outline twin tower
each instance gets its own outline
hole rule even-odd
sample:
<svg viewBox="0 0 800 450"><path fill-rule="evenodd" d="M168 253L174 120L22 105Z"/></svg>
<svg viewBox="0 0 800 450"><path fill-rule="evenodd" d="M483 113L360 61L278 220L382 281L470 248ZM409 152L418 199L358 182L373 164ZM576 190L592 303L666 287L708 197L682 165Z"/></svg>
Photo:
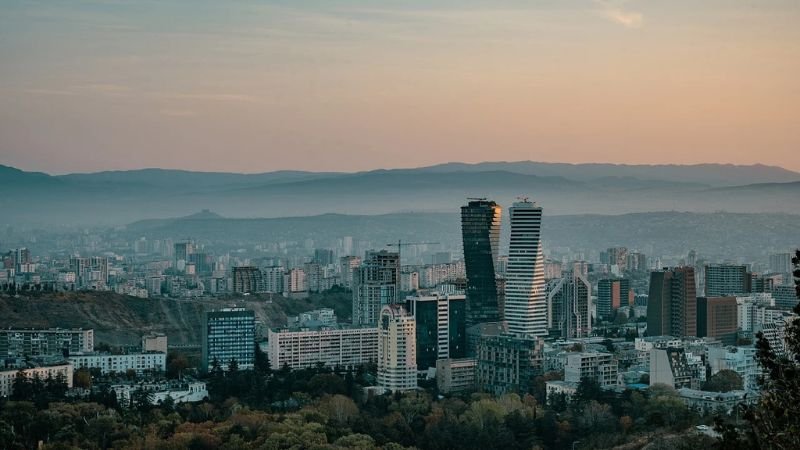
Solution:
<svg viewBox="0 0 800 450"><path fill-rule="evenodd" d="M541 239L542 208L526 199L515 203L509 210L510 220L510 234L507 260L503 276L498 275L501 261L499 251L502 209L496 202L485 199L470 199L469 203L461 208L463 248L467 279L466 302L466 321L468 327L479 324L505 321L510 333L532 336L544 336L548 335L547 308L543 265L544 261Z"/></svg>

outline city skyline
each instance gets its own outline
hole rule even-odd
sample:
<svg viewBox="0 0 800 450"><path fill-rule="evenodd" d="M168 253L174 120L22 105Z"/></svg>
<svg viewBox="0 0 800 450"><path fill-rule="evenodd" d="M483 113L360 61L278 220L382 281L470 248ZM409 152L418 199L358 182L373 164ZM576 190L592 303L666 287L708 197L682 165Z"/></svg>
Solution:
<svg viewBox="0 0 800 450"><path fill-rule="evenodd" d="M286 169L352 171L389 167L414 167L450 161L476 162L491 159L644 164L667 163L760 163L800 170L800 163L791 155L800 142L797 132L800 98L795 82L800 64L800 32L796 27L800 4L778 0L753 5L745 1L673 2L668 6L646 1L574 0L559 2L383 2L225 3L172 0L161 2L8 2L0 19L0 53L7 62L0 70L0 164L54 173L157 167L242 172Z"/></svg>

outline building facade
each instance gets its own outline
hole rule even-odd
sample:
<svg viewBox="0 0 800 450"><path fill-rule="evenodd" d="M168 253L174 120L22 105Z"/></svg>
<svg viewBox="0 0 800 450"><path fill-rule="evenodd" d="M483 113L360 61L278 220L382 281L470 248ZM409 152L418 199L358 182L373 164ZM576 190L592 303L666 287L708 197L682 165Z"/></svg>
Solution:
<svg viewBox="0 0 800 450"><path fill-rule="evenodd" d="M385 306L381 309L378 330L378 348L377 381L378 387L384 391L399 392L416 389L417 385L416 344L416 330L414 317L401 305L391 304Z"/></svg>
<svg viewBox="0 0 800 450"><path fill-rule="evenodd" d="M148 353L137 353L117 355L103 353L82 355L74 355L69 357L69 361L71 362L75 369L99 369L103 375L113 373L122 374L130 370L132 370L139 374L149 371L165 372L166 368L166 353L154 352Z"/></svg>
<svg viewBox="0 0 800 450"><path fill-rule="evenodd" d="M533 336L547 336L547 304L543 265L544 261L541 238L542 208L530 201L521 201L514 204L510 209L510 239L508 261L505 280L504 319L507 323L509 332Z"/></svg>
<svg viewBox="0 0 800 450"><path fill-rule="evenodd" d="M94 351L94 333L92 329L62 329L58 328L42 329L0 329L0 358L9 357L66 356L74 354L90 353Z"/></svg>
<svg viewBox="0 0 800 450"><path fill-rule="evenodd" d="M460 359L441 359L436 361L436 375L437 387L441 392L447 393L475 390L476 384L476 376L477 360L473 358L462 358Z"/></svg>
<svg viewBox="0 0 800 450"><path fill-rule="evenodd" d="M264 291L263 275L260 269L254 266L240 266L232 268L233 286L233 293L256 293Z"/></svg>
<svg viewBox="0 0 800 450"><path fill-rule="evenodd" d="M609 320L613 320L616 310L623 306L630 306L632 297L632 292L629 279L602 279L598 281L597 304L596 306L598 318Z"/></svg>
<svg viewBox="0 0 800 450"><path fill-rule="evenodd" d="M499 292L496 282L496 269L499 253L499 244L502 208L493 201L488 201L484 199L476 199L461 208L462 237L467 283L466 295L467 309L467 325L472 325L484 322L494 322L500 320L500 308L498 296Z"/></svg>
<svg viewBox="0 0 800 450"><path fill-rule="evenodd" d="M557 280L551 280L547 298L548 310L547 309L548 325L551 334L566 338L577 338L590 336L591 330L591 286L587 280L579 275L575 275L571 272L566 272L565 277Z"/></svg>
<svg viewBox="0 0 800 450"><path fill-rule="evenodd" d="M437 293L432 295L424 295L410 296L406 298L406 308L409 313L414 316L416 324L416 345L417 369L421 371L436 367L436 361L440 359L457 358L464 358L466 353L465 295L446 295Z"/></svg>
<svg viewBox="0 0 800 450"><path fill-rule="evenodd" d="M477 358L476 381L478 388L483 391L496 395L500 395L511 392L524 393L529 392L533 384L534 378L542 373L543 363L543 341L539 337L508 334L497 336L490 336L482 338L478 346Z"/></svg>
<svg viewBox="0 0 800 450"><path fill-rule="evenodd" d="M710 337L717 338L726 345L735 345L738 327L738 309L736 297L701 297L697 299L697 337Z"/></svg>
<svg viewBox="0 0 800 450"><path fill-rule="evenodd" d="M374 327L364 327L360 328L326 328L315 330L308 329L294 330L268 330L268 357L272 368L277 369L287 366L293 369L298 369L315 367L320 364L333 368L339 367L352 368L377 361L378 347L378 329Z"/></svg>
<svg viewBox="0 0 800 450"><path fill-rule="evenodd" d="M220 310L206 312L202 334L202 357L201 370L210 370L215 361L221 369L227 370L229 363L235 359L240 369L250 369L254 368L255 348L255 315L253 311L242 308L227 308Z"/></svg>
<svg viewBox="0 0 800 450"><path fill-rule="evenodd" d="M53 365L23 369L20 371L29 379L36 377L43 380L49 379L63 378L66 383L68 388L72 388L73 384L73 364L57 364ZM0 371L0 398L5 397L9 397L13 392L13 383L20 369L14 369L12 370L4 370Z"/></svg>
<svg viewBox="0 0 800 450"><path fill-rule="evenodd" d="M378 252L369 252L363 263L357 270L355 274L353 290L353 324L360 326L376 326L382 307L386 305L398 302L400 275L400 267L399 254L383 250Z"/></svg>
<svg viewBox="0 0 800 450"><path fill-rule="evenodd" d="M648 298L647 321L647 331L649 336L658 336L667 335L680 337L697 335L696 289L694 277L694 269L690 267L679 267L651 272L650 290Z"/></svg>
<svg viewBox="0 0 800 450"><path fill-rule="evenodd" d="M733 295L740 295L750 292L750 282L751 278L747 266L743 265L713 264L705 265L705 297L719 297Z"/></svg>

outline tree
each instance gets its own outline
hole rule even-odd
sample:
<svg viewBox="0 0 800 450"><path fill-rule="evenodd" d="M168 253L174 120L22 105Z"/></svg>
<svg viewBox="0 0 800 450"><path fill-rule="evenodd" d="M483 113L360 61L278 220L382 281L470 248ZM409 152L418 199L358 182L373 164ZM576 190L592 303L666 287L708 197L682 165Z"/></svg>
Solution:
<svg viewBox="0 0 800 450"><path fill-rule="evenodd" d="M16 375L12 383L12 391L11 400L28 400L32 398L34 393L32 383L23 370L19 370Z"/></svg>
<svg viewBox="0 0 800 450"><path fill-rule="evenodd" d="M757 334L757 358L766 374L761 380L761 395L756 405L744 405L739 408L746 421L745 425L718 422L717 430L722 434L721 447L729 450L740 449L793 449L800 448L800 320L793 320L786 326L785 333L786 348L784 352L774 350L762 332ZM792 259L796 295L800 299L800 249ZM794 307L794 312L800 316L800 302Z"/></svg>
<svg viewBox="0 0 800 450"><path fill-rule="evenodd" d="M743 386L742 377L737 372L726 369L718 372L709 378L703 385L703 390L715 392L728 392L734 390L741 390Z"/></svg>
<svg viewBox="0 0 800 450"><path fill-rule="evenodd" d="M238 364L237 359L233 358L229 361L228 366L228 374L231 375L235 375L238 371Z"/></svg>
<svg viewBox="0 0 800 450"><path fill-rule="evenodd" d="M85 368L81 368L74 372L73 377L73 386L76 388L90 389L92 385L92 377L90 372Z"/></svg>
<svg viewBox="0 0 800 450"><path fill-rule="evenodd" d="M180 377L183 371L187 369L190 365L186 355L174 351L167 354L166 373L167 377L171 379L175 379Z"/></svg>

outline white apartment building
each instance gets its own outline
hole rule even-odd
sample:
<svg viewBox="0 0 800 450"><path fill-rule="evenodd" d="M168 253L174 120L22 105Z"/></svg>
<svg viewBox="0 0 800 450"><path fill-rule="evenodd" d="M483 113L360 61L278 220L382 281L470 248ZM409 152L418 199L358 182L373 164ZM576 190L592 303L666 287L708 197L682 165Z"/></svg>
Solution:
<svg viewBox="0 0 800 450"><path fill-rule="evenodd" d="M755 358L756 354L756 347L727 347L713 348L708 348L708 363L711 369L712 376L722 370L732 370L741 376L743 389L750 392L755 392L759 391L758 381L761 371L758 363Z"/></svg>
<svg viewBox="0 0 800 450"><path fill-rule="evenodd" d="M59 376L63 376L68 388L72 388L73 384L73 366L70 364L60 364L56 365L23 369L22 371L26 377L31 378L38 375L40 379L44 380L48 378L55 378ZM0 397L9 397L13 392L13 383L20 369L13 369L0 371Z"/></svg>
<svg viewBox="0 0 800 450"><path fill-rule="evenodd" d="M151 353L136 353L119 355L105 354L71 355L68 359L72 364L76 370L83 368L89 369L94 368L100 369L101 373L105 375L112 372L119 373L124 373L130 370L134 370L137 374L141 374L145 371L166 371L166 354L153 352Z"/></svg>
<svg viewBox="0 0 800 450"><path fill-rule="evenodd" d="M286 365L293 369L313 367L320 363L328 367L354 367L376 361L378 356L378 329L374 327L331 329L330 328L315 330L268 330L268 356L272 368L278 369Z"/></svg>
<svg viewBox="0 0 800 450"><path fill-rule="evenodd" d="M382 307L378 325L378 370L377 383L380 390L395 392L417 389L416 340L416 325L414 317L407 312L403 306L392 304Z"/></svg>
<svg viewBox="0 0 800 450"><path fill-rule="evenodd" d="M602 387L613 387L618 385L618 364L613 355L609 353L593 352L581 352L567 354L567 360L564 370L564 381L568 383L579 383L584 378L589 378L595 380Z"/></svg>

